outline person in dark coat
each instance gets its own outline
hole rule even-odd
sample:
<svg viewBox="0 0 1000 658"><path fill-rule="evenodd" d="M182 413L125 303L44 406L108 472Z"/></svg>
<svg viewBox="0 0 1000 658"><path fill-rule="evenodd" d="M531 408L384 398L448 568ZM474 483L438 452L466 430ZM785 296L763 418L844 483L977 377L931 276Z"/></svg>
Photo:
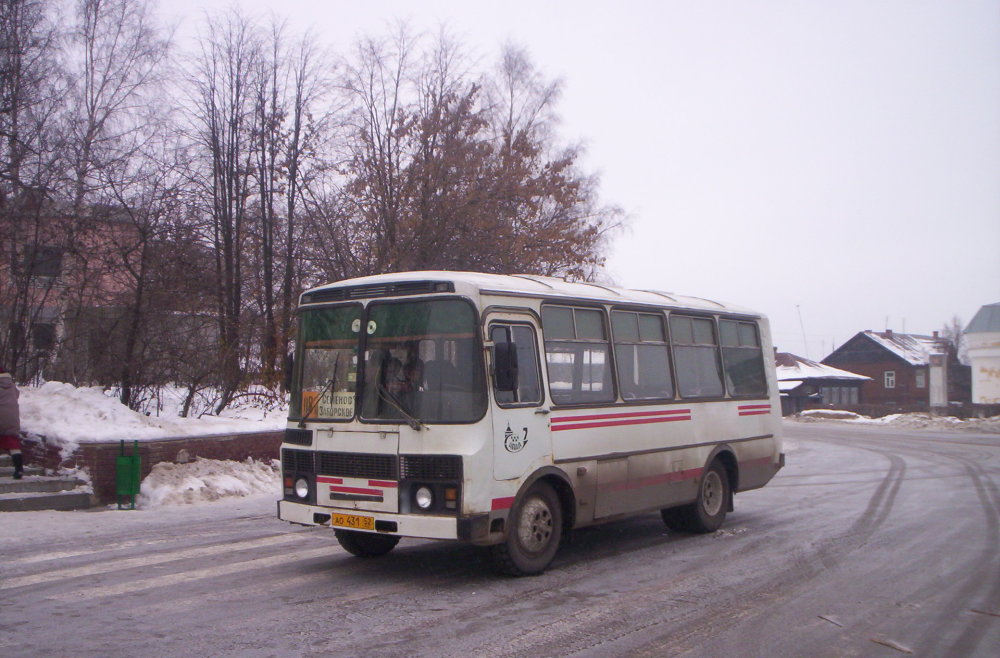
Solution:
<svg viewBox="0 0 1000 658"><path fill-rule="evenodd" d="M0 450L9 452L14 466L13 479L21 479L23 475L23 456L21 452L19 410L19 392L10 374L0 367Z"/></svg>

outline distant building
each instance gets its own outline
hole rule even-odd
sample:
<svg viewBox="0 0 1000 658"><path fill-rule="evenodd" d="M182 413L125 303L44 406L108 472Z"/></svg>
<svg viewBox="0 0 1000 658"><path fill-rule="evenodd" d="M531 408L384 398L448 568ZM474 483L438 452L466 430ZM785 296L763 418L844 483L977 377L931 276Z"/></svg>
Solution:
<svg viewBox="0 0 1000 658"><path fill-rule="evenodd" d="M783 415L789 415L811 408L826 406L834 406L840 408L855 406L862 400L860 390L863 382L870 381L869 377L826 365L789 353L775 353L777 377Z"/></svg>
<svg viewBox="0 0 1000 658"><path fill-rule="evenodd" d="M972 403L976 404L991 405L1000 404L1000 302L983 306L972 319L965 331L965 335L968 357L971 362Z"/></svg>
<svg viewBox="0 0 1000 658"><path fill-rule="evenodd" d="M857 334L822 360L822 363L867 376L871 379L862 385L861 395L866 404L878 405L906 410L945 409L950 402L968 402L968 368L961 365L951 344L934 332L932 336L897 333L891 330L876 332L869 330Z"/></svg>

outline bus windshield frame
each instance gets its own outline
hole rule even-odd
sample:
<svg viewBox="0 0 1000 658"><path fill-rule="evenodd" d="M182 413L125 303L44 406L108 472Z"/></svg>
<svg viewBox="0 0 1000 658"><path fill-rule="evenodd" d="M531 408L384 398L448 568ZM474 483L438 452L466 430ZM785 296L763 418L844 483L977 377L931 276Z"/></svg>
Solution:
<svg viewBox="0 0 1000 658"><path fill-rule="evenodd" d="M488 403L478 312L470 301L456 296L402 300L371 301L363 308L357 304L299 309L301 339L293 384L290 420L329 422L405 423L418 428L425 423L450 424L478 422L486 415ZM342 336L348 323L352 334L349 342ZM326 336L316 333L328 326L334 335ZM325 368L332 376L316 375Z"/></svg>

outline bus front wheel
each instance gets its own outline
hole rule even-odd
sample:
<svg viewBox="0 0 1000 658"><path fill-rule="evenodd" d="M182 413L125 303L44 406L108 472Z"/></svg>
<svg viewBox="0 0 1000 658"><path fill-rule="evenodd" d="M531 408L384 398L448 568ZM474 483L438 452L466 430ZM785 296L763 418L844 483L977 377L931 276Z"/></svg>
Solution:
<svg viewBox="0 0 1000 658"><path fill-rule="evenodd" d="M699 484L698 497L693 504L661 510L661 515L665 524L671 529L695 533L712 533L721 526L725 519L729 503L730 494L728 477L724 467L716 460L706 470Z"/></svg>
<svg viewBox="0 0 1000 658"><path fill-rule="evenodd" d="M335 529L336 539L345 550L353 555L360 557L376 557L388 554L398 543L401 537L393 535L384 535L339 529Z"/></svg>
<svg viewBox="0 0 1000 658"><path fill-rule="evenodd" d="M540 574L550 563L558 549L562 534L562 511L558 497L551 486L543 482L538 482L530 487L513 509L508 519L507 535L504 542L491 547L494 563L501 572L517 576Z"/></svg>

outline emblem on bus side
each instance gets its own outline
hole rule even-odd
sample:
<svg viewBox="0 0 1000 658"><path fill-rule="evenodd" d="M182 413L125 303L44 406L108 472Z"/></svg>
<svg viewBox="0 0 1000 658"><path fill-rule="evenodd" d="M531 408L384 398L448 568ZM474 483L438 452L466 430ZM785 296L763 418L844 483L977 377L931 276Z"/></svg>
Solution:
<svg viewBox="0 0 1000 658"><path fill-rule="evenodd" d="M528 430L527 426L523 428L523 435L514 433L508 423L507 428L504 433L504 443L505 449L509 452L514 453L518 452L524 448L527 442Z"/></svg>

